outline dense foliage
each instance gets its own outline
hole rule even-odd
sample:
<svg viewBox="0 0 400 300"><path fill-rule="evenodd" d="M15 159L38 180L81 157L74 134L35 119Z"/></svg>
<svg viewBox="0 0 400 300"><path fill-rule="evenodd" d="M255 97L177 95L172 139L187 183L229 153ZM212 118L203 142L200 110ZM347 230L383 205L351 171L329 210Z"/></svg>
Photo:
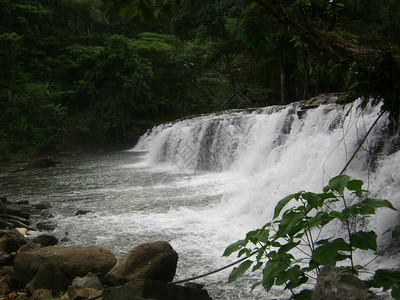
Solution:
<svg viewBox="0 0 400 300"><path fill-rule="evenodd" d="M205 113L230 108L241 108L288 102L308 98L321 92L338 91L350 88L354 91L366 91L377 98L383 95L376 90L387 91L388 98L397 99L399 85L397 79L383 69L390 65L396 71L393 55L373 57L361 64L343 63L347 58L346 53L327 54L316 49L306 30L317 29L321 32L335 31L349 45L356 45L358 49L381 49L385 53L398 53L400 30L400 3L391 0L367 1L235 1L231 0L209 1L151 1L65 0L59 1L37 0L0 0L0 158L6 158L9 153L39 154L58 147L72 146L131 145L142 131L153 124L193 114ZM385 104L390 111L400 107L394 100ZM377 61L383 68L371 67L368 61Z"/></svg>

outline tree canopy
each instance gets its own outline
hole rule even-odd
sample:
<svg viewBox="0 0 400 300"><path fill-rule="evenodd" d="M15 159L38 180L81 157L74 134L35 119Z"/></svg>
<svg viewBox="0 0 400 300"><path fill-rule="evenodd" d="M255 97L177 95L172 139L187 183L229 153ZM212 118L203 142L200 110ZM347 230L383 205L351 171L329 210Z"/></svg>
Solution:
<svg viewBox="0 0 400 300"><path fill-rule="evenodd" d="M144 130L154 124L193 114L205 113L231 108L242 108L290 102L308 98L324 92L348 91L355 97L362 96L384 102L383 109L391 112L394 119L398 120L400 87L399 49L400 39L400 2L391 0L361 1L292 0L288 1L262 0L175 1L147 0L65 0L59 1L37 0L0 0L0 156L5 159L9 153L39 154L60 147L116 145L131 145Z"/></svg>

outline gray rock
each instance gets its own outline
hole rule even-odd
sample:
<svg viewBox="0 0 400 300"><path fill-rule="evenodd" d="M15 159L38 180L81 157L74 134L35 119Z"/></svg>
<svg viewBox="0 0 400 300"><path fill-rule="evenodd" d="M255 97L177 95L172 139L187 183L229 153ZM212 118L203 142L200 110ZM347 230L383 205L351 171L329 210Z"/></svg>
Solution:
<svg viewBox="0 0 400 300"><path fill-rule="evenodd" d="M43 234L44 235L40 235L33 239L33 242L36 243L37 243L44 247L49 246L53 246L58 244L58 239L55 237L51 235Z"/></svg>
<svg viewBox="0 0 400 300"><path fill-rule="evenodd" d="M6 208L6 214L7 214L19 217L26 219L28 219L30 218L31 210L31 206L26 204L8 204Z"/></svg>
<svg viewBox="0 0 400 300"><path fill-rule="evenodd" d="M0 251L0 266L12 266L14 261L14 257L11 255L3 251Z"/></svg>
<svg viewBox="0 0 400 300"><path fill-rule="evenodd" d="M21 284L26 284L32 280L40 266L42 264L47 261L54 263L71 281L78 276L82 277L91 272L97 275L103 281L105 274L107 274L116 263L116 258L111 252L103 248L97 247L80 247L76 246L66 247L51 246L18 253L14 260L14 266L15 276Z"/></svg>
<svg viewBox="0 0 400 300"><path fill-rule="evenodd" d="M356 276L345 269L331 266L324 266L318 276L316 285L312 293L312 300L341 300L345 299L350 300L361 300L380 299L375 295L368 291L366 284Z"/></svg>
<svg viewBox="0 0 400 300"><path fill-rule="evenodd" d="M0 251L2 251L6 252L10 254L17 251L20 247L26 243L25 238L22 234L15 229L10 229L12 230L0 230Z"/></svg>
<svg viewBox="0 0 400 300"><path fill-rule="evenodd" d="M32 206L36 207L34 208L38 210L43 210L48 209L52 207L51 203L47 201L42 201Z"/></svg>
<svg viewBox="0 0 400 300"><path fill-rule="evenodd" d="M75 213L76 217L78 215L84 215L92 212L88 210L79 209L81 210L79 210Z"/></svg>
<svg viewBox="0 0 400 300"><path fill-rule="evenodd" d="M36 290L41 289L48 289L52 291L53 295L57 295L66 291L71 284L70 280L66 276L55 264L49 261L47 261L40 265L34 278L30 281L26 287L27 290L33 295Z"/></svg>
<svg viewBox="0 0 400 300"><path fill-rule="evenodd" d="M107 275L108 280L114 285L119 285L131 280L145 278L168 282L172 281L176 271L178 255L174 250L169 243L162 241L142 244L137 246L128 252Z"/></svg>
<svg viewBox="0 0 400 300"><path fill-rule="evenodd" d="M98 277L94 274L90 272L84 277L76 277L72 282L72 283L74 286L78 286L84 288L88 288L98 290L103 290L103 285L100 281Z"/></svg>
<svg viewBox="0 0 400 300"><path fill-rule="evenodd" d="M52 222L48 221L46 222L40 222L36 224L36 228L39 230L46 231L52 231L58 226Z"/></svg>
<svg viewBox="0 0 400 300"><path fill-rule="evenodd" d="M106 288L103 293L103 300L136 300L143 299L166 300L212 300L207 291L202 289L192 288L171 284L165 282L148 279L143 279L137 280L130 281L120 286Z"/></svg>

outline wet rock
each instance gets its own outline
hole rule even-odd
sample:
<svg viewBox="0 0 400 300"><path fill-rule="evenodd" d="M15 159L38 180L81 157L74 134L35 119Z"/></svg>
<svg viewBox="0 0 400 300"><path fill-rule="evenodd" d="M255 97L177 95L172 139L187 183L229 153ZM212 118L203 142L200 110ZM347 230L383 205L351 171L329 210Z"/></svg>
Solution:
<svg viewBox="0 0 400 300"><path fill-rule="evenodd" d="M40 214L41 219L42 218L46 218L49 219L54 217L54 215L48 210L42 210Z"/></svg>
<svg viewBox="0 0 400 300"><path fill-rule="evenodd" d="M41 264L47 261L54 263L71 281L78 276L82 277L91 272L97 275L103 281L105 274L107 274L116 263L116 257L109 251L99 247L77 247L79 246L64 247L52 246L18 253L14 260L14 266L15 276L21 284L27 284L35 275Z"/></svg>
<svg viewBox="0 0 400 300"><path fill-rule="evenodd" d="M6 214L7 214L19 217L26 219L29 219L30 217L31 211L31 207L30 205L22 204L8 204L6 208Z"/></svg>
<svg viewBox="0 0 400 300"><path fill-rule="evenodd" d="M79 210L74 214L77 215L84 215L92 212L88 210L85 210L81 209L83 210Z"/></svg>
<svg viewBox="0 0 400 300"><path fill-rule="evenodd" d="M7 222L9 221L0 219L0 229L10 229L14 228L14 224L13 226L12 222Z"/></svg>
<svg viewBox="0 0 400 300"><path fill-rule="evenodd" d="M121 284L131 280L146 278L168 282L172 281L176 271L178 255L174 250L169 243L162 241L157 242L141 244L128 252L107 275L108 280L115 285Z"/></svg>
<svg viewBox="0 0 400 300"><path fill-rule="evenodd" d="M142 279L130 281L120 286L106 288L103 293L103 300L124 300L143 299L166 300L212 300L207 291L201 289L186 287L170 284L165 282L148 279Z"/></svg>
<svg viewBox="0 0 400 300"><path fill-rule="evenodd" d="M4 282L0 281L0 295L2 295L7 296L11 291L11 290L8 284Z"/></svg>
<svg viewBox="0 0 400 300"><path fill-rule="evenodd" d="M69 286L70 286L71 282L66 276L55 264L50 261L46 261L40 265L37 272L33 278L25 288L33 295L36 290L41 289L47 289L51 290L54 295L57 295L66 291Z"/></svg>
<svg viewBox="0 0 400 300"><path fill-rule="evenodd" d="M44 235L40 235L33 239L33 242L39 244L43 247L49 246L53 246L58 244L58 239L55 237L51 235L43 234Z"/></svg>
<svg viewBox="0 0 400 300"><path fill-rule="evenodd" d="M67 292L70 300L81 300L86 299L88 298L90 294L89 293L85 288L77 286L70 286Z"/></svg>
<svg viewBox="0 0 400 300"><path fill-rule="evenodd" d="M40 222L36 224L36 228L41 231L53 231L57 226L57 225L50 221L45 221L47 222Z"/></svg>
<svg viewBox="0 0 400 300"><path fill-rule="evenodd" d="M15 229L11 229L13 230L0 230L0 251L3 251L10 254L17 251L20 247L26 243L25 238L22 234Z"/></svg>
<svg viewBox="0 0 400 300"><path fill-rule="evenodd" d="M47 289L39 289L35 291L32 296L33 300L48 300L53 299L52 292L51 290Z"/></svg>
<svg viewBox="0 0 400 300"><path fill-rule="evenodd" d="M30 224L29 220L24 218L8 214L0 214L0 218L4 219L5 220L15 220L20 222L21 223L26 225L27 226L31 225Z"/></svg>
<svg viewBox="0 0 400 300"><path fill-rule="evenodd" d="M47 201L42 201L37 204L33 205L34 208L38 210L43 210L48 209L52 207L51 203Z"/></svg>
<svg viewBox="0 0 400 300"><path fill-rule="evenodd" d="M74 286L78 286L84 288L88 288L98 290L103 290L103 285L100 281L98 277L94 274L90 272L84 277L76 277L72 282L72 283Z"/></svg>
<svg viewBox="0 0 400 300"><path fill-rule="evenodd" d="M14 261L14 257L8 253L3 251L0 251L0 266L12 266Z"/></svg>
<svg viewBox="0 0 400 300"><path fill-rule="evenodd" d="M21 228L32 229L29 226L22 222L18 220L14 219L5 219L4 221L9 223L10 225L11 223L12 228Z"/></svg>
<svg viewBox="0 0 400 300"><path fill-rule="evenodd" d="M26 244L25 244L18 249L17 252L18 253L24 252L40 248L43 246L41 244L35 243L31 240L26 240Z"/></svg>
<svg viewBox="0 0 400 300"><path fill-rule="evenodd" d="M54 167L62 163L59 161L57 161L50 157L45 157L47 158L43 158L39 159L32 163L32 166L40 168L45 168Z"/></svg>
<svg viewBox="0 0 400 300"><path fill-rule="evenodd" d="M15 203L17 204L30 205L30 204L29 200L22 200L20 201L16 201Z"/></svg>
<svg viewBox="0 0 400 300"><path fill-rule="evenodd" d="M377 296L368 291L366 284L356 276L345 269L331 266L324 266L318 276L316 285L312 293L312 300L341 300L345 299L366 300L379 299Z"/></svg>

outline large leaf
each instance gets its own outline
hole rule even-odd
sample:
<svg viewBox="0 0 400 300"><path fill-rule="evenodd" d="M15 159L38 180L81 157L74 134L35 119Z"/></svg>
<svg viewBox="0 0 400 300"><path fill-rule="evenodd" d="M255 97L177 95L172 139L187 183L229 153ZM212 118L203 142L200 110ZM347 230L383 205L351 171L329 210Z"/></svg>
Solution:
<svg viewBox="0 0 400 300"><path fill-rule="evenodd" d="M376 199L370 198L368 198L361 202L362 206L363 205L369 206L375 208L381 208L385 207L389 208L393 210L397 210L392 204L391 202L387 200Z"/></svg>
<svg viewBox="0 0 400 300"><path fill-rule="evenodd" d="M347 184L347 189L351 190L352 191L357 191L362 190L362 185L363 187L364 182L360 180L349 180Z"/></svg>
<svg viewBox="0 0 400 300"><path fill-rule="evenodd" d="M343 195L345 187L346 187L350 179L350 177L346 175L340 175L333 178L329 181L329 185L331 188L332 189L336 191L340 194Z"/></svg>
<svg viewBox="0 0 400 300"><path fill-rule="evenodd" d="M289 213L285 214L279 224L279 228L277 232L278 237L279 236L285 236L287 233L289 236L293 236L298 232L303 229L303 226L295 226L298 222L300 220L304 217L304 213L300 212L290 211Z"/></svg>
<svg viewBox="0 0 400 300"><path fill-rule="evenodd" d="M229 283L233 282L234 281L239 277L245 273L250 267L252 265L253 261L249 260L246 260L237 267L234 268L229 276Z"/></svg>
<svg viewBox="0 0 400 300"><path fill-rule="evenodd" d="M245 240L240 240L228 246L225 250L223 254L223 256L228 256L242 248L242 247L246 245L246 244Z"/></svg>
<svg viewBox="0 0 400 300"><path fill-rule="evenodd" d="M377 249L377 234L373 231L367 232L359 231L361 232L357 232L350 235L350 239L352 246L361 249L366 250L370 249L376 251Z"/></svg>
<svg viewBox="0 0 400 300"><path fill-rule="evenodd" d="M370 287L374 287L376 288L383 287L384 290L388 290L390 288L395 285L400 285L400 271L394 270L382 269L378 269L375 273L373 279L373 280L368 282Z"/></svg>
<svg viewBox="0 0 400 300"><path fill-rule="evenodd" d="M312 251L312 260L321 265L330 265L335 266L336 264L338 252L337 248L334 245L328 244L319 247Z"/></svg>
<svg viewBox="0 0 400 300"><path fill-rule="evenodd" d="M295 196L297 194L293 194L286 196L286 197L279 201L275 207L275 209L273 219L276 219L279 215L284 206L290 202Z"/></svg>

